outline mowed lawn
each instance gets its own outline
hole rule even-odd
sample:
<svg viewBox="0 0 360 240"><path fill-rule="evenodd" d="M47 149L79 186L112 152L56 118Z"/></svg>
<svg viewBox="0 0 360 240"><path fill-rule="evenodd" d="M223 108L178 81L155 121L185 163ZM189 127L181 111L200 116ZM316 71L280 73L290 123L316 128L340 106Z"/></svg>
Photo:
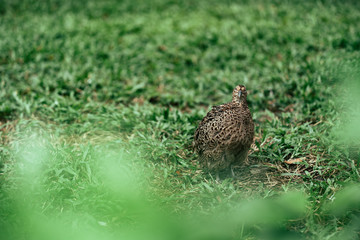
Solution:
<svg viewBox="0 0 360 240"><path fill-rule="evenodd" d="M2 0L0 4L0 235L2 239L265 239L360 239L360 152L360 1L272 1L158 0L148 1L132 0L114 1ZM230 101L233 87L242 83L248 88L248 103L255 122L255 140L249 156L249 163L236 169L237 179L226 178L218 183L212 174L200 168L191 146L194 132L199 122L213 106Z"/></svg>

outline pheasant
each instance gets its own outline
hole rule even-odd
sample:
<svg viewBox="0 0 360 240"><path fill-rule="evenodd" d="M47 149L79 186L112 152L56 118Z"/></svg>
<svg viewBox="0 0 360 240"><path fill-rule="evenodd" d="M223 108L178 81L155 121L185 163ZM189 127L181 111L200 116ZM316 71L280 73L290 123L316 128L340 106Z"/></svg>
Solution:
<svg viewBox="0 0 360 240"><path fill-rule="evenodd" d="M232 96L232 101L218 106L214 106L201 121L194 135L193 147L199 156L199 161L201 166L211 171L216 171L216 179L219 180L219 172L230 168L233 178L235 176L233 169L233 165L237 165L242 163L247 160L248 152L253 141L254 135L254 123L249 109L247 103L247 92L244 85L237 85L233 91Z"/></svg>

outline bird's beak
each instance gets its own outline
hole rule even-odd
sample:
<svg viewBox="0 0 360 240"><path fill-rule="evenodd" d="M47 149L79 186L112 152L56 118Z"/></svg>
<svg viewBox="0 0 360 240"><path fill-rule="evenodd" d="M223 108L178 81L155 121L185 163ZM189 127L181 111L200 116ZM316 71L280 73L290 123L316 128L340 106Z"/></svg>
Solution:
<svg viewBox="0 0 360 240"><path fill-rule="evenodd" d="M239 98L240 98L242 93L240 89L238 93Z"/></svg>

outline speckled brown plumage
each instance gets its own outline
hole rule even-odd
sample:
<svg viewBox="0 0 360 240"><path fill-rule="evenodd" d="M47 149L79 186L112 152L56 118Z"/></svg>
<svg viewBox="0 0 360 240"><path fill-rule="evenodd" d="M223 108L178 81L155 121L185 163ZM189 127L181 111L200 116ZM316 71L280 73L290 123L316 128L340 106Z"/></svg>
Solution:
<svg viewBox="0 0 360 240"><path fill-rule="evenodd" d="M195 133L193 145L195 151L198 152L200 164L211 171L214 170L218 173L221 170L231 167L233 165L240 164L246 160L249 149L253 141L254 133L254 125L250 111L247 104L247 94L245 86L241 85L237 85L233 91L232 97L232 101L228 103L213 107L207 114L200 123Z"/></svg>

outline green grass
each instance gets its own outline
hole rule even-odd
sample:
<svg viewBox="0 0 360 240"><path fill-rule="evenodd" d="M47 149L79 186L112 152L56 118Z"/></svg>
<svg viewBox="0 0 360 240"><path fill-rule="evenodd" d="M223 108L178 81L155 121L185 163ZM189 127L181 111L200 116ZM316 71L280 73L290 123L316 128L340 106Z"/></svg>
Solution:
<svg viewBox="0 0 360 240"><path fill-rule="evenodd" d="M18 1L2 0L0 6L0 233L8 239L289 239L356 239L360 237L359 154L360 64L360 5L355 1L241 1L181 1L173 0L135 1L82 1L32 0ZM250 157L250 164L237 170L241 180L225 179L219 183L209 174L200 169L191 148L192 136L199 122L211 106L230 101L232 89L239 84L245 84L249 92L248 101L256 126L256 138ZM302 159L300 164L288 164L295 159Z"/></svg>

